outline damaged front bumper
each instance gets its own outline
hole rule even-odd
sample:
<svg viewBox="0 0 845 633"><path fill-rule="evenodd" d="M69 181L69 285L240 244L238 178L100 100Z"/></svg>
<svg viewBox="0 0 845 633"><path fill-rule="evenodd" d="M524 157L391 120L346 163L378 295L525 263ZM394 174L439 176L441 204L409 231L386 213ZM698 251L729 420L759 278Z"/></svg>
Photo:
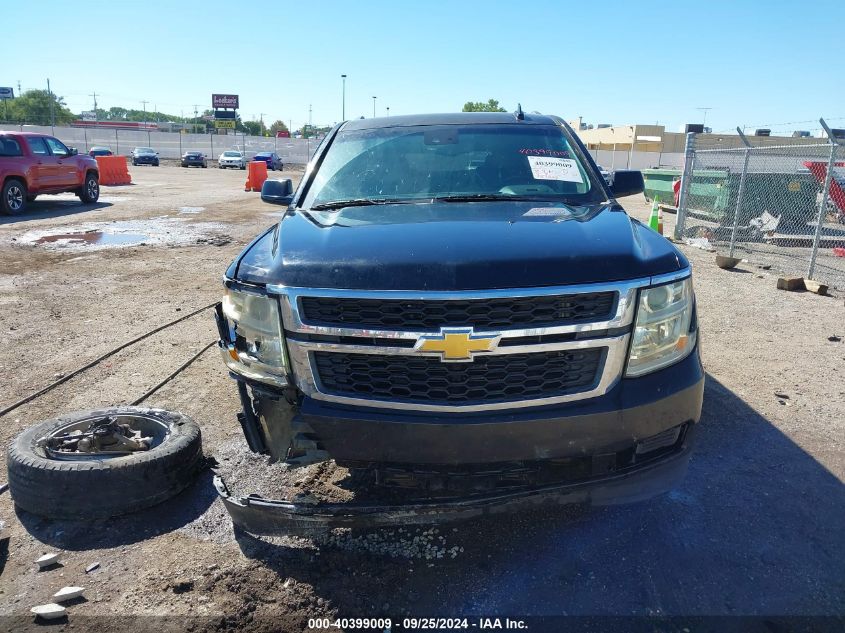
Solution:
<svg viewBox="0 0 845 633"><path fill-rule="evenodd" d="M571 504L612 505L641 501L668 491L685 476L690 454L693 432L692 427L686 434L679 449L664 457L628 470L577 482L557 483L543 486L476 495L461 498L435 499L405 504L383 505L373 504L293 502L268 499L255 495L236 497L232 495L221 477L215 475L214 484L235 526L255 535L308 535L334 528L367 528L446 523L500 513Z"/></svg>

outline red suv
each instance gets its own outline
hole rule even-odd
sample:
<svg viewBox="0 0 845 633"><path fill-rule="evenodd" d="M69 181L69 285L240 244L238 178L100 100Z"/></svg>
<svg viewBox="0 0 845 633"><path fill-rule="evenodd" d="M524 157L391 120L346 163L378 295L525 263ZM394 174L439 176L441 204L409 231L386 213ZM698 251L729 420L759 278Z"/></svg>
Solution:
<svg viewBox="0 0 845 633"><path fill-rule="evenodd" d="M4 213L13 215L23 212L27 202L33 201L37 195L75 192L83 203L94 203L99 199L98 165L94 159L85 155L79 155L75 148L69 148L56 138L44 134L7 132L0 131L0 182L2 186L0 197L0 209Z"/></svg>

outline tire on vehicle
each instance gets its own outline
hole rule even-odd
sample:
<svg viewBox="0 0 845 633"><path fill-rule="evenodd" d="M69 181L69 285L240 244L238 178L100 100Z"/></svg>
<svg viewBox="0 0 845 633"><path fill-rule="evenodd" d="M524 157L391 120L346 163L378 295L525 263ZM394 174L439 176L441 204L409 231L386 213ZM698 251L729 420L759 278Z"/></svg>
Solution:
<svg viewBox="0 0 845 633"><path fill-rule="evenodd" d="M93 171L86 173L82 188L78 192L78 196L83 204L92 204L97 202L99 198L100 192L98 177Z"/></svg>
<svg viewBox="0 0 845 633"><path fill-rule="evenodd" d="M4 182L0 194L0 209L4 214L11 215L16 215L22 213L26 208L27 200L26 185L21 181L14 178L10 178Z"/></svg>
<svg viewBox="0 0 845 633"><path fill-rule="evenodd" d="M201 435L198 425L185 415L159 409L125 406L71 413L39 423L17 436L9 447L7 455L9 488L14 502L20 508L36 515L57 519L107 518L140 510L160 503L182 491L193 481L202 464ZM86 429L91 421L116 416L117 421L152 437L150 448L116 456L77 457L78 453L59 453L60 459L44 445L43 438L74 430Z"/></svg>

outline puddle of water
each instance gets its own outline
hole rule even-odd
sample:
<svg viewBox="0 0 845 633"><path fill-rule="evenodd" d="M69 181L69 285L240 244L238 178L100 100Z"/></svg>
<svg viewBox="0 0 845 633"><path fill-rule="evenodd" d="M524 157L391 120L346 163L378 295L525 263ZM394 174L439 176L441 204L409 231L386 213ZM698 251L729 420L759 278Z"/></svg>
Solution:
<svg viewBox="0 0 845 633"><path fill-rule="evenodd" d="M63 243L77 245L83 245L88 244L110 246L118 245L139 244L149 239L149 236L138 233L106 233L94 230L85 232L69 233L47 235L35 240L35 244L56 243Z"/></svg>
<svg viewBox="0 0 845 633"><path fill-rule="evenodd" d="M71 226L59 226L48 229L32 230L11 239L18 245L30 244L47 249L60 249L64 251L97 251L102 249L128 247L143 245L150 246L206 244L220 245L232 239L222 233L223 224L208 222L188 222L185 217L173 218L162 216L147 219L89 223Z"/></svg>

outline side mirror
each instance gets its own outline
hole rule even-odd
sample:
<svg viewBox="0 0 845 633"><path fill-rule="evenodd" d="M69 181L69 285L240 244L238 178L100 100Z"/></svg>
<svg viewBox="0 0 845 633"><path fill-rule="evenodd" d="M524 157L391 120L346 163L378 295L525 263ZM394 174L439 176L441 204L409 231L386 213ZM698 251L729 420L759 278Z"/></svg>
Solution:
<svg viewBox="0 0 845 633"><path fill-rule="evenodd" d="M74 156L78 155L78 151L77 148L73 147L71 147L69 148L70 156Z"/></svg>
<svg viewBox="0 0 845 633"><path fill-rule="evenodd" d="M633 170L624 170L612 172L612 184L609 189L615 198L637 194L644 192L644 179L641 171Z"/></svg>
<svg viewBox="0 0 845 633"><path fill-rule="evenodd" d="M293 197L293 188L291 179L283 180L266 180L263 185L261 191L261 200L267 203L281 205L291 205Z"/></svg>

